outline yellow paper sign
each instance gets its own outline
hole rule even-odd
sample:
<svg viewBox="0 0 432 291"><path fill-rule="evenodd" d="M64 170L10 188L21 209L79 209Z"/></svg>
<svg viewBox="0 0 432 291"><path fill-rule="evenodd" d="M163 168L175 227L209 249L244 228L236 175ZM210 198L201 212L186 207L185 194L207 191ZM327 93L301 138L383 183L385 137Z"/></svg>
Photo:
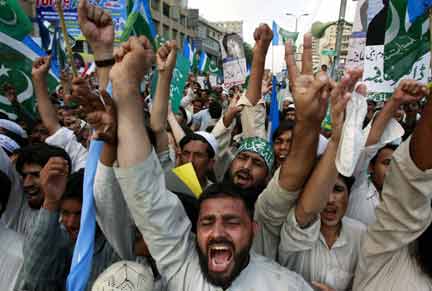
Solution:
<svg viewBox="0 0 432 291"><path fill-rule="evenodd" d="M188 164L183 165L173 169L172 170L177 177L193 192L197 199L198 199L202 193L202 189L194 169L192 163L188 163Z"/></svg>

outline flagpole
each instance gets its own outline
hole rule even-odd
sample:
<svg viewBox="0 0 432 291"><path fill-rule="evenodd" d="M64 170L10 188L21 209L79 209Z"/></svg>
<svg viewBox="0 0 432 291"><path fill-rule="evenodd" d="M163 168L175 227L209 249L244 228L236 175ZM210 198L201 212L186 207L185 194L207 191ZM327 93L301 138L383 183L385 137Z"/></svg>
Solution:
<svg viewBox="0 0 432 291"><path fill-rule="evenodd" d="M75 64L73 60L73 54L72 49L70 44L66 27L62 3L62 0L56 0L57 11L59 15L61 26L66 47L68 61L71 67L73 76L76 77L77 75L77 70L75 66Z"/></svg>

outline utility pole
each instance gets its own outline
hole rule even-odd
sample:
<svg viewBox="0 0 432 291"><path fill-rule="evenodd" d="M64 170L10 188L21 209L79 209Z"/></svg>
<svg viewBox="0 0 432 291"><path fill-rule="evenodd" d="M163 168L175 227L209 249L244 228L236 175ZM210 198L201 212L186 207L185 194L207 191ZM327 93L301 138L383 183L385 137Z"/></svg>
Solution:
<svg viewBox="0 0 432 291"><path fill-rule="evenodd" d="M344 29L345 17L347 5L347 0L341 0L341 2L339 16L337 27L336 49L336 54L335 59L333 63L331 74L332 78L336 80L338 68L340 63L341 50L343 33Z"/></svg>
<svg viewBox="0 0 432 291"><path fill-rule="evenodd" d="M310 14L306 13L300 15L296 15L291 13L286 13L287 16L294 16L295 18L295 31L297 34L298 30L298 23L300 18L306 16L310 16L308 15Z"/></svg>

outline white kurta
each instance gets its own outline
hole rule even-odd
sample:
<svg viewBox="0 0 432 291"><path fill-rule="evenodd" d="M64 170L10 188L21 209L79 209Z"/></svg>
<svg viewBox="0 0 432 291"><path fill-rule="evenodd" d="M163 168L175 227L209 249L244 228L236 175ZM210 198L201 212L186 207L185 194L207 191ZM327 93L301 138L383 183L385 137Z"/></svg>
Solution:
<svg viewBox="0 0 432 291"><path fill-rule="evenodd" d="M18 275L19 274L24 260L23 255L23 238L24 237L12 230L8 229L0 222L0 290L5 291L13 291Z"/></svg>
<svg viewBox="0 0 432 291"><path fill-rule="evenodd" d="M410 151L409 147L410 139L403 143L394 154L381 194L382 200L376 211L376 222L369 226L361 246L361 253L354 283L354 290L363 291L404 291L408 290L425 291L432 291L432 280L423 274L412 255L412 247L418 237L430 226L432 219L431 199L432 195L432 170L422 171L416 167L410 156Z"/></svg>
<svg viewBox="0 0 432 291"><path fill-rule="evenodd" d="M166 189L163 171L153 151L145 161L136 166L125 169L115 169L115 173L129 209L153 256L161 273L168 280L168 290L203 291L223 290L211 284L207 281L201 271L198 255L195 245L195 238L191 231L191 224L179 199ZM267 290L276 291L306 291L311 289L305 281L300 276L261 256L251 253L251 257L248 265L232 283L228 290L233 291L258 290L263 291Z"/></svg>
<svg viewBox="0 0 432 291"><path fill-rule="evenodd" d="M278 262L285 266L291 270L300 274L310 283L314 281L326 284L338 291L343 290L350 290L358 260L360 249L361 238L367 228L362 223L346 217L342 221L342 227L338 238L331 248L327 244L324 237L320 232L321 226L321 222L318 218L312 225L305 229L300 228L295 217L295 209L293 208L290 212L281 232L281 241L279 247L279 255Z"/></svg>

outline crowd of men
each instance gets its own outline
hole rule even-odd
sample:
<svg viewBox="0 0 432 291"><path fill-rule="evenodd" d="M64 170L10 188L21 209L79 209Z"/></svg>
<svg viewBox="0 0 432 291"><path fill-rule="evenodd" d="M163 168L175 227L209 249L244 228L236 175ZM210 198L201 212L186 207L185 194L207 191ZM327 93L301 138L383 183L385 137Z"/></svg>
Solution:
<svg viewBox="0 0 432 291"><path fill-rule="evenodd" d="M247 88L235 87L228 90L206 82L202 88L192 74L188 80L179 111L173 114L169 100L170 84L176 61L176 43L171 40L155 51L146 37L132 37L115 50L113 24L110 15L99 8L81 0L78 9L80 28L92 48L97 67L95 78L62 76L62 88L53 93L48 92L46 80L50 65L50 56L34 60L32 74L39 118L32 117L17 101L13 84L4 87L4 93L14 106L19 119L12 121L3 116L0 120L0 290L36 291L65 290L75 244L80 230L85 168L91 140L104 141L93 186L97 220L91 271L86 290L322 290L432 290L432 211L431 207L432 189L432 105L427 87L412 80L402 80L388 101L382 104L367 99L367 88L361 82L362 70L348 70L339 82L332 81L324 70L314 74L312 66L312 38L305 34L301 72L297 70L292 42L286 44L285 55L292 98L284 100L280 112L280 124L269 142L266 96L271 90L271 82L264 69L266 55L273 36L268 25L260 25L254 32L255 43L250 79ZM203 193L197 198L191 192L180 190L171 169L188 163L192 164ZM158 72L156 91L150 98L148 90L140 91L145 75L153 70ZM331 126L322 126L330 104Z"/></svg>

